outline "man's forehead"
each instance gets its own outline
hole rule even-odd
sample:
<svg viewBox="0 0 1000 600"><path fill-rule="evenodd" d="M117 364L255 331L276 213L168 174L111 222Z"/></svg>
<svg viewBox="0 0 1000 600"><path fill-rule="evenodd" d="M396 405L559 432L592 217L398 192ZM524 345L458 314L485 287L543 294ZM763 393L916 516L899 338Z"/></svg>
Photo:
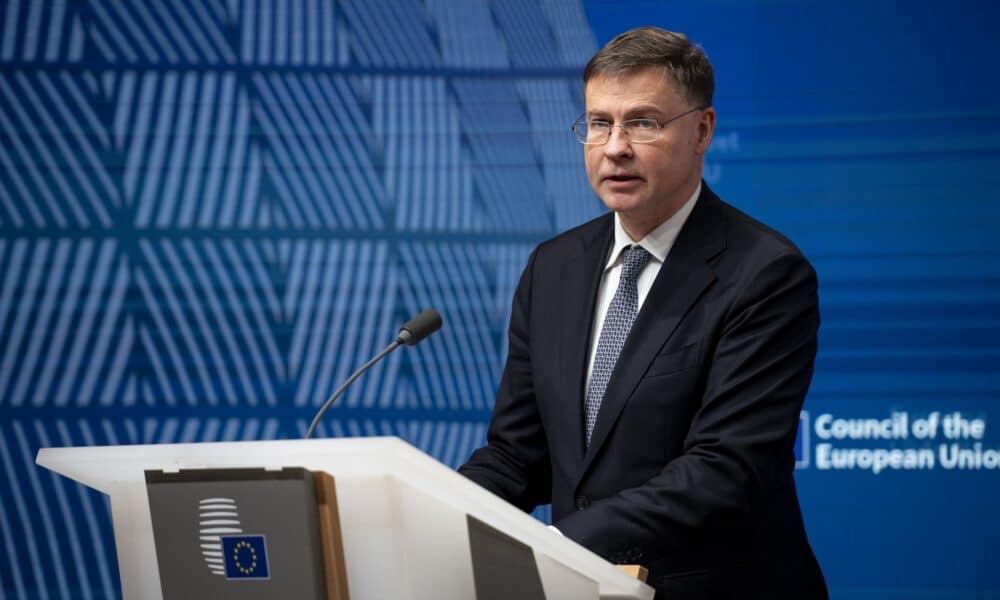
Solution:
<svg viewBox="0 0 1000 600"><path fill-rule="evenodd" d="M597 74L587 82L584 91L587 110L609 109L618 107L631 109L644 106L664 109L681 101L682 98L673 79L662 68L652 67L641 70L619 74Z"/></svg>

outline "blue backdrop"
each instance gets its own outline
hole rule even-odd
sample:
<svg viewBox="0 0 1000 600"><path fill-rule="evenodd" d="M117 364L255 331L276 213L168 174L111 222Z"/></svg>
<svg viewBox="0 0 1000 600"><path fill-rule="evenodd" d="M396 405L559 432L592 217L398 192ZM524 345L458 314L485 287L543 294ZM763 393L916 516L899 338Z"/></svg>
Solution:
<svg viewBox="0 0 1000 600"><path fill-rule="evenodd" d="M580 68L599 46L624 29L649 23L685 32L706 48L716 68L719 125L705 177L720 195L795 239L820 272L823 324L816 376L801 420L797 478L808 531L835 598L997 598L1000 590L995 564L1000 486L1000 211L993 191L1000 180L1000 84L997 80L999 6L995 2L603 1L551 0L254 0L151 2L140 0L0 0L0 504L0 597L98 598L119 596L109 513L103 496L33 466L38 447L298 437L333 386L392 339L397 325L426 305L441 310L446 327L422 346L390 357L351 390L318 431L325 436L396 434L454 467L482 442L505 349L505 329L513 286L533 244L602 212L583 175L580 147L567 128L582 110Z"/></svg>

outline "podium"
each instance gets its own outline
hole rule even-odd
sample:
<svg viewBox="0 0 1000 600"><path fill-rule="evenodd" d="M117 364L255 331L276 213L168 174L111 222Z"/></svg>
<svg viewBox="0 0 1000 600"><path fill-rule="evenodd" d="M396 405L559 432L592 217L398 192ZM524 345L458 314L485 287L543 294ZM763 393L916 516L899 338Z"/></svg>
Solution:
<svg viewBox="0 0 1000 600"><path fill-rule="evenodd" d="M208 469L255 469L273 472L298 468L330 474L334 480L348 592L353 600L378 598L460 600L518 597L552 600L609 599L652 600L653 589L468 480L396 437L61 448L40 449L36 463L109 495L123 594L126 599L162 599L163 595L147 485L147 471L168 474Z"/></svg>

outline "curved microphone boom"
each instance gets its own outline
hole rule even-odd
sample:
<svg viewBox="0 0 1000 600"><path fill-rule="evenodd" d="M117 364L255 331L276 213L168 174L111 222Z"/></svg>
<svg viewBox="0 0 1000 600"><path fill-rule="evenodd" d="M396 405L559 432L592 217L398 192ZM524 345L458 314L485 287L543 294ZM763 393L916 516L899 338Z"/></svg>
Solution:
<svg viewBox="0 0 1000 600"><path fill-rule="evenodd" d="M317 412L303 438L310 439L324 414L348 387L367 370L401 345L414 345L442 327L442 319L439 313L433 309L428 308L424 310L401 327L396 339L378 354L359 368L328 398Z"/></svg>

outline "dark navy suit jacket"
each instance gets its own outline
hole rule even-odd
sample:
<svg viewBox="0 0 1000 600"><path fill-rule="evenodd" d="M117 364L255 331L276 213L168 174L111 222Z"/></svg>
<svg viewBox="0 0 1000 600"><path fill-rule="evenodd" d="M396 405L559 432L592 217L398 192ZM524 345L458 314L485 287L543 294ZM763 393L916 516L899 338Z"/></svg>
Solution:
<svg viewBox="0 0 1000 600"><path fill-rule="evenodd" d="M459 472L526 511L551 501L554 525L565 535L614 562L645 564L658 598L826 598L825 582L806 539L793 479L793 447L800 411L812 376L819 322L816 273L791 241L720 200L704 183L702 192L641 307L606 391L589 447L584 444L584 384L596 295L613 236L613 214L602 216L540 245L531 255L514 297L509 336L509 352L485 446L475 452Z"/></svg>

